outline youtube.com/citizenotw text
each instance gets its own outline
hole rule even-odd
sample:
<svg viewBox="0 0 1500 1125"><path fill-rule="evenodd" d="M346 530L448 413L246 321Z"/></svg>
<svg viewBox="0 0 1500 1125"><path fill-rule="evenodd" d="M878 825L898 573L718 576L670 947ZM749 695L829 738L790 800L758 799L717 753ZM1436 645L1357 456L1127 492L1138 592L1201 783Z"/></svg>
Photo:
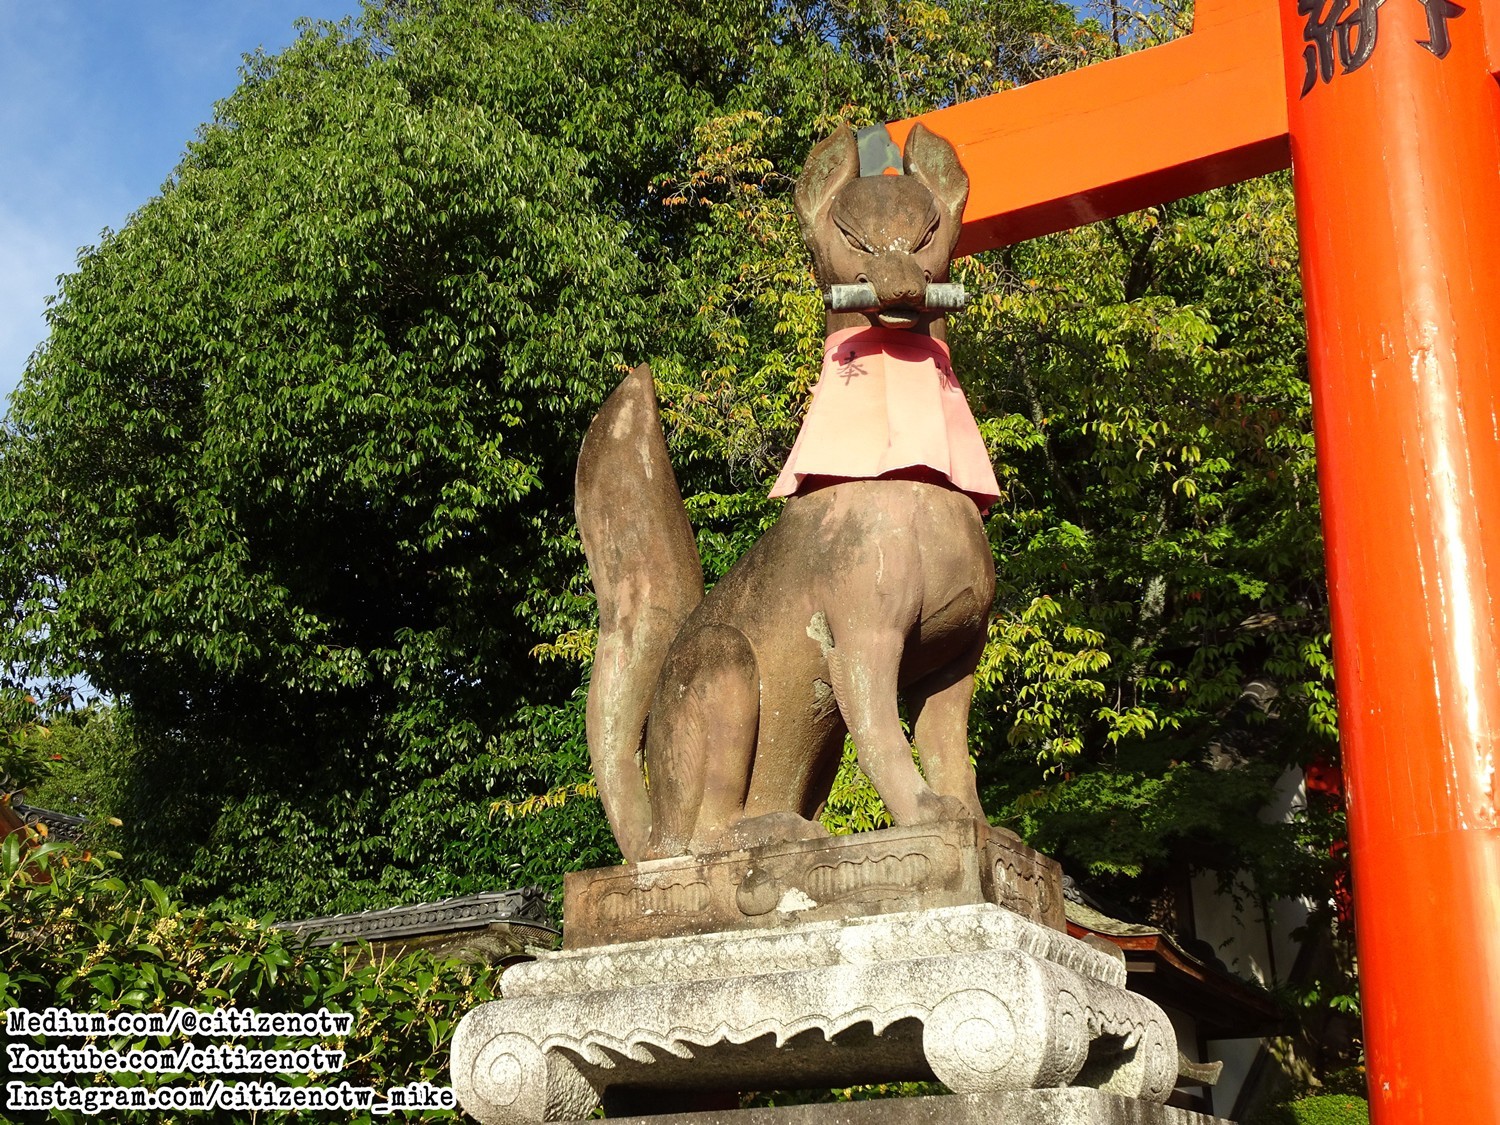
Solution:
<svg viewBox="0 0 1500 1125"><path fill-rule="evenodd" d="M297 1110L366 1112L380 1115L457 1109L453 1089L420 1081L382 1091L336 1078L347 1063L345 1051L335 1045L351 1032L353 1016L322 1008L315 1012L266 1012L237 1008L203 1010L179 1007L160 1012L84 1012L63 1008L5 1010L6 1108L13 1111L65 1110L90 1115L132 1110L196 1112Z"/></svg>

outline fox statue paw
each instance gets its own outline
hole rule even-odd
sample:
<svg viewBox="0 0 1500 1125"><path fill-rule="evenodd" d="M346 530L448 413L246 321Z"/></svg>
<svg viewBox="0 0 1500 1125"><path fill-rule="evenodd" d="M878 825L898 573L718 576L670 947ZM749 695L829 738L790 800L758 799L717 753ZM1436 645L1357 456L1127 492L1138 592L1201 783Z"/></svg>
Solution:
<svg viewBox="0 0 1500 1125"><path fill-rule="evenodd" d="M790 812L776 812L758 816L744 818L732 826L728 834L736 848L751 848L789 840L803 840L827 838L831 834L821 823Z"/></svg>
<svg viewBox="0 0 1500 1125"><path fill-rule="evenodd" d="M985 824L985 818L958 798L931 793L920 794L917 800L918 812L913 824L930 824L935 822L976 820Z"/></svg>

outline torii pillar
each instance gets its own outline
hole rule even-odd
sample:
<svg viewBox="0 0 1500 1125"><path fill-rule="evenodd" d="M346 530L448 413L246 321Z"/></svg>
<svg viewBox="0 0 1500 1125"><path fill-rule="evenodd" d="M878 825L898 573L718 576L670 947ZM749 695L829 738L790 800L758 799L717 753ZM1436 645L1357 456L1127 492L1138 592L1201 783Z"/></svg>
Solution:
<svg viewBox="0 0 1500 1125"><path fill-rule="evenodd" d="M1356 906L1356 929L1372 1111L1376 1125L1500 1122L1500 832L1496 792L1500 729L1500 83L1500 0L1199 0L1194 33L1180 40L920 118L956 144L974 183L959 252L972 252L1077 225L1292 165L1297 203Z"/></svg>

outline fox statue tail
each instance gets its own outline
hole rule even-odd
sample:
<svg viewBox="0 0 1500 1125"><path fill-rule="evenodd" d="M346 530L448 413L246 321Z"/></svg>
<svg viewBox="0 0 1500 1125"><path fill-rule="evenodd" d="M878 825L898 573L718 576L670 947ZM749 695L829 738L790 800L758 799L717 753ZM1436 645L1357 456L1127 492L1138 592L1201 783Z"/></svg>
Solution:
<svg viewBox="0 0 1500 1125"><path fill-rule="evenodd" d="M644 730L657 680L670 644L705 592L701 562L668 454L649 365L635 367L608 398L587 431L577 463L575 512L599 606L600 626L587 705L587 741L603 807L626 861L641 859L652 827L642 756Z"/></svg>

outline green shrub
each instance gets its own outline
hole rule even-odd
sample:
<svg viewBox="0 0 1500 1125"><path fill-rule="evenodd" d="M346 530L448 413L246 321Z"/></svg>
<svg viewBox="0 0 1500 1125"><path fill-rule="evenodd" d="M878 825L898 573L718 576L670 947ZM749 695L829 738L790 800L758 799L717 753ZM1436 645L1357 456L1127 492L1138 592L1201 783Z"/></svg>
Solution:
<svg viewBox="0 0 1500 1125"><path fill-rule="evenodd" d="M1370 1119L1368 1104L1363 1098L1350 1095L1336 1094L1307 1097L1288 1105L1294 1125L1369 1125Z"/></svg>
<svg viewBox="0 0 1500 1125"><path fill-rule="evenodd" d="M1369 1125L1370 1118L1367 1100L1360 1096L1340 1093L1312 1095L1279 1105L1257 1116L1255 1125Z"/></svg>
<svg viewBox="0 0 1500 1125"><path fill-rule="evenodd" d="M100 860L66 845L44 844L25 854L17 833L0 848L0 1009L21 1007L36 1012L55 1007L93 1013L166 1011L178 1006L202 1010L233 1007L268 1012L344 1012L354 1016L349 1034L316 1039L317 1046L347 1052L343 1070L329 1074L112 1076L119 1083L211 1084L216 1076L231 1081L273 1081L282 1085L335 1085L342 1081L383 1092L418 1080L446 1086L449 1043L456 1021L469 1009L495 996L490 971L417 952L399 957L349 956L346 950L309 947L271 927L270 918L250 919L216 903L204 908L182 906L149 880L130 885L108 874ZM93 1043L101 1050L173 1048L185 1038L127 1037L65 1040L41 1035L27 1041L37 1047ZM237 1113L220 1111L213 1122L276 1122L306 1119L373 1121L372 1114ZM238 1041L256 1049L313 1047L313 1038L283 1037ZM109 1114L111 1121L171 1123L173 1115L136 1111ZM33 1075L32 1084L91 1084L88 1075ZM451 1112L406 1115L408 1121L452 1121ZM83 1116L54 1110L48 1120L82 1122ZM204 1114L183 1113L174 1120L201 1125ZM227 1038L198 1038L197 1044L230 1043Z"/></svg>

